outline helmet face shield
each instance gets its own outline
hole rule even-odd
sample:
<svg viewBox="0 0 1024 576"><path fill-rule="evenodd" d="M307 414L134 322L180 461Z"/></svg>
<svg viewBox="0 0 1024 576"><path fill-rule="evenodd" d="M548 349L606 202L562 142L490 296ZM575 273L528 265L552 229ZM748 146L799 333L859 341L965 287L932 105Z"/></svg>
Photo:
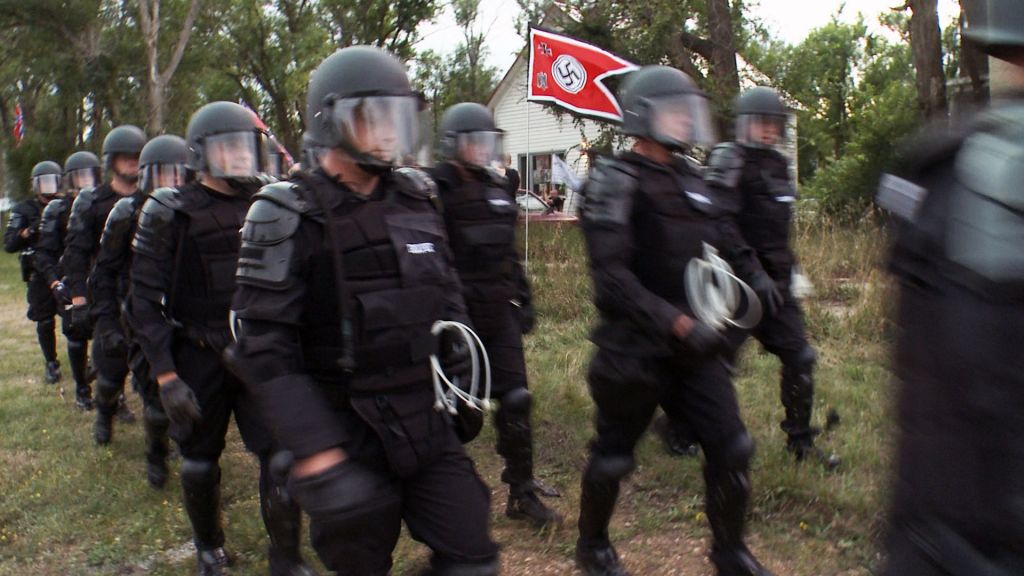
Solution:
<svg viewBox="0 0 1024 576"><path fill-rule="evenodd" d="M690 146L708 147L716 142L711 120L707 99L704 95L695 93L680 94L649 99L647 113L651 137L656 141L670 148L680 149Z"/></svg>
<svg viewBox="0 0 1024 576"><path fill-rule="evenodd" d="M70 171L68 175L70 182L70 187L76 190L80 190L87 188L95 187L98 182L97 169L93 168L81 168Z"/></svg>
<svg viewBox="0 0 1024 576"><path fill-rule="evenodd" d="M464 132L455 134L455 155L456 159L466 165L484 168L502 169L504 165L503 154L503 133L494 131Z"/></svg>
<svg viewBox="0 0 1024 576"><path fill-rule="evenodd" d="M786 136L786 126L788 117L780 115L748 114L740 114L736 120L736 140L741 144L758 147L778 149L782 144Z"/></svg>
<svg viewBox="0 0 1024 576"><path fill-rule="evenodd" d="M184 164L158 163L145 166L142 171L141 188L146 191L152 191L158 188L176 188L184 185L187 180L187 170Z"/></svg>
<svg viewBox="0 0 1024 576"><path fill-rule="evenodd" d="M60 189L60 175L54 174L43 174L32 178L32 188L35 194L50 197L57 195Z"/></svg>
<svg viewBox="0 0 1024 576"><path fill-rule="evenodd" d="M418 115L420 102L415 96L368 96L364 97L339 99L333 102L330 120L341 139L352 152L384 165L397 165L407 163L411 159L418 158L420 119Z"/></svg>
<svg viewBox="0 0 1024 576"><path fill-rule="evenodd" d="M267 157L267 144L265 135L256 131L244 131L215 134L205 137L203 143L203 152L205 156L206 171L210 176L227 179L238 178L250 178L258 176L268 164Z"/></svg>

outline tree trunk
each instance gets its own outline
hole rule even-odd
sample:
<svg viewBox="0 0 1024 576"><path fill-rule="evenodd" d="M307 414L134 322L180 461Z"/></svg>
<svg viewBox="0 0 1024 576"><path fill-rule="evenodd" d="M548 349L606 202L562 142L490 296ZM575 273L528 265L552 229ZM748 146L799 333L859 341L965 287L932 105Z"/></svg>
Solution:
<svg viewBox="0 0 1024 576"><path fill-rule="evenodd" d="M912 56L916 72L916 83L919 105L926 117L945 116L947 111L946 89L942 61L941 33L937 13L937 0L908 0L905 6L912 10L910 29Z"/></svg>
<svg viewBox="0 0 1024 576"><path fill-rule="evenodd" d="M734 31L729 0L708 0L708 18L709 38L711 45L711 55L710 59L715 92L725 102L730 102L739 93L739 80Z"/></svg>
<svg viewBox="0 0 1024 576"><path fill-rule="evenodd" d="M185 18L170 60L163 72L159 68L159 56L160 0L139 0L139 22L146 50L147 64L147 132L151 134L163 133L167 106L166 95L168 86L182 58L194 24L199 12L200 0L191 0L189 10Z"/></svg>
<svg viewBox="0 0 1024 576"><path fill-rule="evenodd" d="M989 74L988 57L978 50L975 44L961 35L960 47L961 77L970 77L972 102L980 106L989 101L989 85L987 81ZM967 23L980 18L978 0L960 0L960 27L961 33Z"/></svg>

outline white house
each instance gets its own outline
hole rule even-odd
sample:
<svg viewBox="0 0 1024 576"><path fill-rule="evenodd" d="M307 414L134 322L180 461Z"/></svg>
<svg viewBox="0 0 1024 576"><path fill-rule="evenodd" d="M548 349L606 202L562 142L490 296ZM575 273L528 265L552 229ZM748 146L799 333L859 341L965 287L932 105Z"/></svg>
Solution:
<svg viewBox="0 0 1024 576"><path fill-rule="evenodd" d="M585 151L591 141L598 137L600 122L584 119L582 126L577 126L569 112L558 116L548 106L526 101L528 64L526 52L522 51L493 92L487 104L494 114L497 127L505 132L504 149L512 158L512 165L520 172L522 189L530 189L537 194L543 196L554 186L551 181L552 155L559 155L581 179L586 177L589 167ZM567 194L564 212L575 213L575 195L567 189Z"/></svg>

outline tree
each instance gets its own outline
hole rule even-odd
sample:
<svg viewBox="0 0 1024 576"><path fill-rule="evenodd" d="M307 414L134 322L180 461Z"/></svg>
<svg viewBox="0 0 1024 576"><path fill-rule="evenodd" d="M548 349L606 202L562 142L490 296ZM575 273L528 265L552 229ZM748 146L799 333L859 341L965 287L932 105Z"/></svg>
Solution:
<svg viewBox="0 0 1024 576"><path fill-rule="evenodd" d="M969 22L976 21L982 17L983 8L978 0L960 0L959 34L960 42L960 76L969 78L973 97L973 101L977 106L989 101L989 85L986 80L989 74L988 57L972 42L963 38L962 32Z"/></svg>
<svg viewBox="0 0 1024 576"><path fill-rule="evenodd" d="M169 84L181 61L200 7L200 0L191 0L187 14L183 21L170 59L164 69L160 71L159 60L159 36L161 25L161 0L138 0L139 24L145 46L147 66L146 82L148 107L147 114L147 126L149 134L163 133L167 106L166 93Z"/></svg>
<svg viewBox="0 0 1024 576"><path fill-rule="evenodd" d="M926 117L944 116L947 112L946 91L946 79L943 71L941 34L939 25L937 9L937 0L906 0L905 4L896 10L912 10L910 22L910 40L916 77L917 98L919 105Z"/></svg>

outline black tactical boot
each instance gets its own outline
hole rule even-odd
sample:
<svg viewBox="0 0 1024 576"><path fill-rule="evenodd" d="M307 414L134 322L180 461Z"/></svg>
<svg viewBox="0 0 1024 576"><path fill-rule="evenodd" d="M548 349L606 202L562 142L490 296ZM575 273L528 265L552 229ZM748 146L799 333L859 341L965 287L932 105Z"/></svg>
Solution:
<svg viewBox="0 0 1024 576"><path fill-rule="evenodd" d="M812 461L816 461L820 463L828 470L833 470L837 468L841 465L841 459L838 455L827 453L816 445L814 441L814 435L794 436L788 436L786 449L794 454L797 462Z"/></svg>
<svg viewBox="0 0 1024 576"><path fill-rule="evenodd" d="M293 461L292 455L286 451L276 453L272 458L262 457L260 461L259 489L261 505L261 514L271 542L268 552L270 576L316 576L315 572L306 564L301 555L301 511L297 504L290 498L285 488L286 481Z"/></svg>
<svg viewBox="0 0 1024 576"><path fill-rule="evenodd" d="M93 432L94 440L97 445L106 445L110 443L112 438L112 425L113 415L106 413L102 409L97 411Z"/></svg>
<svg viewBox="0 0 1024 576"><path fill-rule="evenodd" d="M673 426L672 423L666 415L662 415L655 420L654 425L654 432L660 438L667 453L672 456L685 457L696 457L699 453L699 449L695 440L686 433L678 428Z"/></svg>
<svg viewBox="0 0 1024 576"><path fill-rule="evenodd" d="M750 492L749 477L745 468L731 470L707 466L704 470L706 489L706 511L713 534L713 544L710 559L716 570L717 576L773 576L771 572L764 568L749 551L744 542L746 515Z"/></svg>
<svg viewBox="0 0 1024 576"><path fill-rule="evenodd" d="M78 390L80 391L76 391L76 399L75 404L76 408L82 411L91 411L93 408L93 401L91 397L91 391L88 390L84 391Z"/></svg>
<svg viewBox="0 0 1024 576"><path fill-rule="evenodd" d="M147 407L144 411L144 427L146 447L147 475L147 481L152 488L161 488L166 484L169 472L166 460L169 451L167 433L169 422L167 418L163 413Z"/></svg>
<svg viewBox="0 0 1024 576"><path fill-rule="evenodd" d="M547 506L540 499L533 481L523 485L511 486L509 490L509 496L506 509L506 516L513 519L526 520L532 523L535 528L539 529L549 526L561 525L563 519L561 515Z"/></svg>
<svg viewBox="0 0 1024 576"><path fill-rule="evenodd" d="M711 557L712 562L716 567L716 576L774 576L774 574L763 566L743 544L738 547L728 550L718 550L713 546Z"/></svg>
<svg viewBox="0 0 1024 576"><path fill-rule="evenodd" d="M99 378L97 382L95 400L95 404L97 412L93 432L95 442L99 445L109 444L112 438L113 430L113 418L117 410L117 398L119 387L118 383L104 378Z"/></svg>
<svg viewBox="0 0 1024 576"><path fill-rule="evenodd" d="M221 576L230 574L226 568L230 565L231 561L223 547L218 547L213 549L197 551L197 576Z"/></svg>
<svg viewBox="0 0 1024 576"><path fill-rule="evenodd" d="M62 378L59 361L54 360L46 363L45 372L45 383L54 384L60 381Z"/></svg>
<svg viewBox="0 0 1024 576"><path fill-rule="evenodd" d="M629 572L622 566L616 551L612 545L596 547L587 546L578 540L575 552L575 561L577 566L585 576L630 576Z"/></svg>
<svg viewBox="0 0 1024 576"><path fill-rule="evenodd" d="M116 415L119 421L126 424L131 424L136 421L136 417L128 405L124 394L122 392L118 398L117 410Z"/></svg>

